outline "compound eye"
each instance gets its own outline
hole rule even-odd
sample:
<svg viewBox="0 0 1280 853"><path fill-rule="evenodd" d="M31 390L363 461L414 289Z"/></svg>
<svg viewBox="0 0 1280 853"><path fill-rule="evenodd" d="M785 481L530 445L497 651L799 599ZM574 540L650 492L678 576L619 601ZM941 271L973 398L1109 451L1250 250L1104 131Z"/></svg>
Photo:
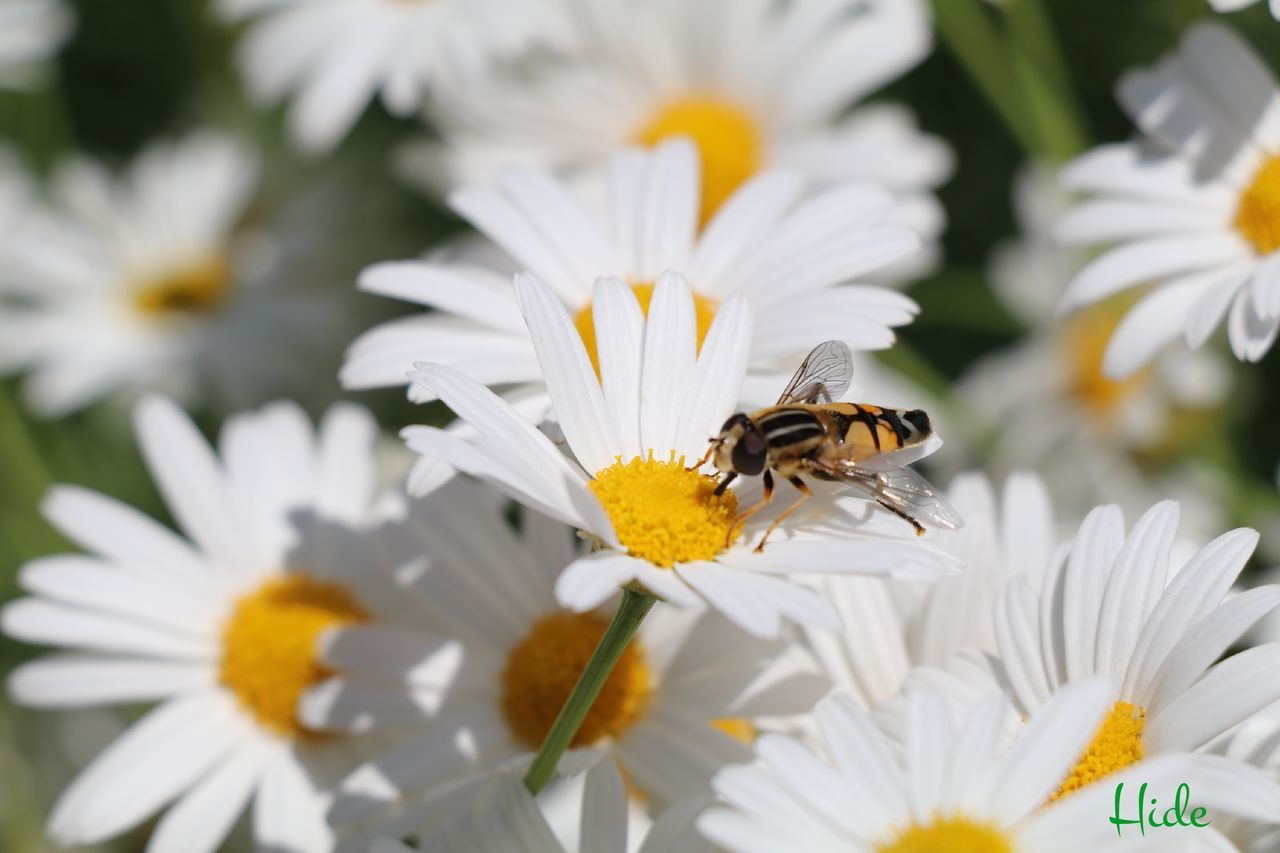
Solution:
<svg viewBox="0 0 1280 853"><path fill-rule="evenodd" d="M732 461L734 469L741 474L750 476L759 474L764 470L767 460L767 448L762 436L754 430L747 430L737 441L732 452Z"/></svg>

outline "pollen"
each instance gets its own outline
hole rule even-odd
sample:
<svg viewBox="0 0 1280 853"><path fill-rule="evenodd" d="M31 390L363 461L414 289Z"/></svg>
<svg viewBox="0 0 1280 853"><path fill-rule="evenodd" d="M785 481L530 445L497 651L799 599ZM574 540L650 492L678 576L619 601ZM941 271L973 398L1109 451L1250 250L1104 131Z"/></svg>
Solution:
<svg viewBox="0 0 1280 853"><path fill-rule="evenodd" d="M748 719L740 717L715 719L710 722L711 726L732 738L746 745L753 745L759 734L757 729Z"/></svg>
<svg viewBox="0 0 1280 853"><path fill-rule="evenodd" d="M680 136L688 137L697 147L701 164L702 186L700 221L704 225L721 205L739 186L759 169L762 158L762 141L756 120L741 108L715 97L693 96L669 102L649 119L636 134L636 141L647 146L653 146L669 138Z"/></svg>
<svg viewBox="0 0 1280 853"><path fill-rule="evenodd" d="M647 457L635 457L624 464L619 457L615 464L599 472L588 486L607 512L619 540L631 554L665 569L682 562L713 559L736 535L737 499L730 490L716 496L717 479L686 469L683 457L662 462L655 460L651 451Z"/></svg>
<svg viewBox="0 0 1280 853"><path fill-rule="evenodd" d="M296 707L301 694L334 673L317 660L315 649L317 637L329 628L365 621L370 617L345 585L316 581L304 573L293 573L272 579L238 601L222 632L223 649L219 679L264 728L285 736L307 738L319 737L296 719Z"/></svg>
<svg viewBox="0 0 1280 853"><path fill-rule="evenodd" d="M598 378L600 374L599 360L592 305L589 304L574 316L574 325L583 341ZM710 297L694 294L694 301L697 335L697 347L700 348L713 323L718 306L718 302ZM644 316L648 316L649 309L656 285L650 283L632 284L632 290L636 297Z"/></svg>
<svg viewBox="0 0 1280 853"><path fill-rule="evenodd" d="M1141 760L1143 756L1142 735L1145 723L1145 710L1128 702L1119 701L1113 707L1087 747L1083 755L1051 798L1054 801Z"/></svg>
<svg viewBox="0 0 1280 853"><path fill-rule="evenodd" d="M212 312L222 305L230 294L232 283L231 270L225 259L218 256L210 256L139 283L133 290L134 303L139 312L150 317L184 314L196 314Z"/></svg>
<svg viewBox="0 0 1280 853"><path fill-rule="evenodd" d="M875 853L1013 853L1014 848L1012 841L1007 834L994 824L976 821L960 816L940 816L922 824L914 824L900 831L888 842L874 846Z"/></svg>
<svg viewBox="0 0 1280 853"><path fill-rule="evenodd" d="M540 746L608 627L607 621L593 614L563 612L550 614L537 621L527 635L510 650L502 676L501 710L512 736L531 750ZM643 714L652 690L652 676L646 662L644 648L633 639L620 657L571 743L571 747L582 747L621 737Z"/></svg>
<svg viewBox="0 0 1280 853"><path fill-rule="evenodd" d="M1069 371L1070 393L1093 417L1104 418L1112 414L1121 403L1143 388L1151 377L1151 368L1145 368L1121 380L1113 380L1105 374L1103 368L1106 351L1115 329L1134 300L1129 294L1123 294L1118 297L1096 304L1074 314L1065 321L1063 329L1063 342Z"/></svg>
<svg viewBox="0 0 1280 853"><path fill-rule="evenodd" d="M1240 197L1233 223L1238 232L1251 244L1260 255L1266 255L1280 248L1280 156L1272 156L1264 162Z"/></svg>

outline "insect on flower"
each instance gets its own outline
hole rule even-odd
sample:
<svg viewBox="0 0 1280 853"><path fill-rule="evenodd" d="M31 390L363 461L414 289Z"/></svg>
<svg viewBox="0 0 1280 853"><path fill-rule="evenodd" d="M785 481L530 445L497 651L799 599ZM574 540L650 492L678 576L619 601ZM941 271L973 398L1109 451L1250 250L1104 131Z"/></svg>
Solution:
<svg viewBox="0 0 1280 853"><path fill-rule="evenodd" d="M763 475L764 497L739 515L738 524L773 500L773 472L787 479L803 496L774 520L754 550L761 552L767 539L780 522L805 503L813 494L801 476L844 483L862 490L887 509L911 523L921 535L927 525L954 530L962 526L959 517L935 487L916 472L904 466L921 458L924 444L933 435L929 416L921 409L898 410L863 404L835 402L848 388L852 372L850 350L843 342L832 340L818 345L808 354L774 406L751 413L735 413L724 424L700 464L711 458L716 469L726 474L715 490L721 494L736 477Z"/></svg>

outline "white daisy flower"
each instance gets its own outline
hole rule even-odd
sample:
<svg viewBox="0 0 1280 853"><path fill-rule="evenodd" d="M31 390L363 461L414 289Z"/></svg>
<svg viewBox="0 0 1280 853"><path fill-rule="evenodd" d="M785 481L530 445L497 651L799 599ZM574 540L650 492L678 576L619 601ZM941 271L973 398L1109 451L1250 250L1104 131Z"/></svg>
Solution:
<svg viewBox="0 0 1280 853"><path fill-rule="evenodd" d="M48 60L57 52L72 30L73 20L69 10L61 0L0 0L0 89L22 89L30 86L39 79Z"/></svg>
<svg viewBox="0 0 1280 853"><path fill-rule="evenodd" d="M1020 715L1033 714L1059 687L1086 679L1104 678L1113 686L1115 702L1076 766L1063 777L1060 795L1083 788L1144 758L1197 751L1234 726L1280 698L1280 683L1270 676L1280 664L1280 643L1257 646L1219 660L1251 625L1280 604L1280 586L1264 586L1228 596L1233 584L1255 548L1258 537L1253 530L1239 529L1223 534L1182 562L1174 556L1179 507L1168 500L1145 512L1126 537L1122 514L1116 506L1098 507L1085 518L1065 558L1054 562L1044 575L1022 574L1007 583L993 614L999 672L990 689L1007 689ZM974 685L961 678L964 693L971 694ZM975 667L968 667L965 678L972 678Z"/></svg>
<svg viewBox="0 0 1280 853"><path fill-rule="evenodd" d="M646 829L639 847L629 842L630 825L626 784L616 765L603 759L569 782L578 782L572 793L576 824L566 833L542 801L529 794L521 779L526 762L476 777L453 790L430 810L430 818L413 815L400 823L418 830L405 830L399 837L421 838L418 848L443 853L498 853L502 851L535 851L555 853L711 853L711 846L694 830L693 819L705 802L691 799L667 810ZM370 853L412 853L413 848L383 837L371 843ZM454 811L442 827L434 822L445 804Z"/></svg>
<svg viewBox="0 0 1280 853"><path fill-rule="evenodd" d="M902 200L896 215L922 235L931 238L942 229L942 210L929 191L950 173L950 154L942 143L919 133L904 108L879 105L848 112L849 106L918 63L931 48L931 21L920 0L820 0L798 4L766 0L575 0L578 30L576 55L494 76L487 85L444 96L432 113L444 141L409 151L400 165L406 174L453 186L486 182L512 163L536 163L577 173L599 166L618 148L686 135L699 147L704 175L699 217L704 222L748 178L770 165L792 167L820 183L857 179L887 188Z"/></svg>
<svg viewBox="0 0 1280 853"><path fill-rule="evenodd" d="M1273 75L1245 43L1220 24L1202 23L1191 28L1178 52L1151 69L1128 74L1119 85L1119 99L1146 136L1142 142L1102 146L1067 167L1062 177L1066 188L1096 196L1072 209L1061 222L1060 235L1075 245L1119 244L1088 264L1074 279L1064 299L1064 308L1080 308L1132 288L1145 288L1111 337L1103 366L1108 377L1129 377L1181 332L1191 347L1200 348L1225 317L1232 350L1242 360L1257 361L1269 350L1280 326L1280 254L1280 100Z"/></svg>
<svg viewBox="0 0 1280 853"><path fill-rule="evenodd" d="M783 521L764 551L755 548L776 512L755 513L740 524L739 500L756 486L718 491L716 479L685 467L701 457L738 398L751 336L750 308L742 294L733 295L720 307L698 355L695 301L682 275L670 271L659 276L646 319L632 290L619 277L598 280L592 302L600 369L600 382L572 319L555 293L530 274L516 276L516 292L570 457L502 399L451 367L422 363L412 381L444 401L477 435L466 437L431 427L409 427L403 433L410 447L484 479L524 505L579 528L604 547L570 564L556 583L557 599L577 612L593 609L633 580L661 598L682 606L696 606L704 599L750 633L769 637L779 632L782 618L834 629L839 623L829 604L812 590L787 582L783 576L795 573L876 573L930 578L955 570L955 559L916 540L908 525L851 496L811 501L811 510Z"/></svg>
<svg viewBox="0 0 1280 853"><path fill-rule="evenodd" d="M835 685L869 709L895 698L916 666L943 666L960 652L993 653L997 650L992 620L995 603L1006 581L1021 571L1037 577L1048 571L1057 546L1050 501L1042 481L1032 473L1016 473L1006 481L999 501L985 475L969 473L956 478L948 490L949 500L966 523L960 531L940 531L931 544L954 556L966 566L963 573L926 584L877 578L824 577L822 589L837 609L844 627L840 635L808 630L804 638Z"/></svg>
<svg viewBox="0 0 1280 853"><path fill-rule="evenodd" d="M1208 0L1209 4L1215 11L1222 12L1234 12L1256 4L1260 0ZM1280 0L1268 0L1268 7L1273 17L1280 19Z"/></svg>
<svg viewBox="0 0 1280 853"><path fill-rule="evenodd" d="M287 124L299 145L311 151L324 151L335 145L351 128L370 101L377 95L390 112L403 117L421 109L429 88L444 83L470 92L469 86L494 60L513 57L539 44L558 43L568 38L568 25L560 0L433 0L427 3L398 0L220 0L219 7L224 17L234 21L253 19L239 49L239 64L252 93L264 102L277 102L292 94L293 100Z"/></svg>
<svg viewBox="0 0 1280 853"><path fill-rule="evenodd" d="M0 371L29 373L25 388L30 405L44 415L64 415L115 391L156 389L189 399L212 389L234 401L261 397L263 391L306 366L279 354L313 350L312 340L332 325L332 301L312 288L303 294L279 281L293 261L280 235L243 225L257 185L258 160L241 141L206 131L174 144L158 144L145 151L119 180L95 163L79 161L64 166L55 179L55 205L34 211L6 243L4 264L0 269Z"/></svg>
<svg viewBox="0 0 1280 853"><path fill-rule="evenodd" d="M459 480L417 505L399 528L404 563L388 567L404 581L401 600L414 619L394 625L353 626L330 634L322 643L323 660L340 674L309 692L300 706L300 718L318 730L388 731L396 740L388 751L354 771L340 786L331 818L339 826L362 820L391 806L402 808L433 787L455 783L464 773L489 770L538 750L610 622L608 611L567 612L556 600L554 589L559 573L581 555L571 527L525 512L522 534L509 529L491 491ZM727 763L745 760L757 720L806 714L830 686L800 648L743 636L738 629L714 613L660 608L650 614L612 672L571 743L574 748L593 747L618 759L632 786L652 804L708 793L711 776Z"/></svg>
<svg viewBox="0 0 1280 853"><path fill-rule="evenodd" d="M1122 294L1082 309L1064 320L1054 316L1054 309L1072 277L1086 265L1086 253L1058 245L1053 232L1069 203L1050 172L1041 169L1022 172L1016 183L1014 201L1021 232L1016 242L999 247L993 254L989 272L995 291L1009 311L1029 329L1029 334L1013 346L978 359L962 378L959 398L967 416L961 418L980 441L990 442L991 470L1002 473L1029 466L1043 473L1064 505L1083 512L1104 500L1143 510L1162 494L1191 495L1197 489L1214 496L1203 501L1205 531L1220 529L1220 514L1208 506L1219 493L1211 476L1194 476L1185 469L1157 484L1138 464L1178 458L1189 443L1201 440L1203 427L1220 416L1217 410L1230 393L1230 375L1224 360L1214 352L1171 349L1161 352L1150 366L1119 381L1109 377L1103 360L1111 337L1133 300Z"/></svg>
<svg viewBox="0 0 1280 853"><path fill-rule="evenodd" d="M370 537L375 426L363 409L335 406L316 433L296 406L281 403L230 419L221 434L221 462L180 409L165 399L149 397L137 406L136 426L143 456L185 538L106 496L71 486L56 486L43 505L50 522L90 554L43 557L22 567L18 581L33 595L5 606L0 621L8 636L67 650L18 667L8 679L14 702L42 708L71 708L156 701L160 702L99 755L60 796L49 818L48 833L60 845L98 844L162 812L147 848L153 851L212 851L220 845L241 812L252 809L254 837L264 849L322 852L332 845L323 815L329 798L324 789L364 754L353 741L319 734L300 723L295 711L298 696L329 673L314 653L315 638L329 627L368 620L396 606L396 591L365 569L377 553Z"/></svg>
<svg viewBox="0 0 1280 853"><path fill-rule="evenodd" d="M768 853L789 849L826 853L899 853L972 850L993 853L1074 853L1085 850L1171 849L1170 845L1198 840L1177 833L1212 833L1212 828L1148 828L1142 837L1137 828L1112 826L1113 789L1099 787L1043 808L1106 711L1111 689L1105 683L1086 682L1059 691L1029 718L1010 750L1001 749L1001 729L1008 708L1000 697L987 697L956 722L943 698L926 691L912 692L905 705L901 748L850 698L838 695L822 702L816 710L826 756L822 758L798 742L779 735L764 736L757 744L758 764L724 770L716 779L716 789L728 806L710 809L698 819L698 828L714 842L735 853ZM1260 772L1219 756L1183 755L1147 762L1139 773L1120 777L1135 792L1144 781L1151 792L1165 792L1170 802L1179 783L1191 777L1213 781L1192 789L1194 804L1208 809L1211 824L1218 808L1232 807L1263 818L1280 812L1280 789Z"/></svg>
<svg viewBox="0 0 1280 853"><path fill-rule="evenodd" d="M494 189L461 189L450 196L452 207L515 261L513 265L412 261L382 263L366 269L359 284L365 291L406 299L436 309L432 315L399 319L370 330L351 346L340 378L350 389L403 384L413 362L430 361L452 366L487 385L513 386L513 399L531 399L542 386L534 351L510 285L511 273L524 269L548 284L569 313L597 369L599 357L593 320L592 287L599 276L624 278L647 312L659 274L680 269L694 290L699 347L720 307L735 293L746 297L756 319L750 342L751 379L745 396L761 403L777 398L779 363L792 367L821 339L841 339L854 351L883 349L895 342L893 327L911 322L918 308L912 300L887 288L850 283L910 254L919 242L908 230L885 223L892 203L887 194L864 185L843 185L802 201L806 181L798 172L779 170L758 176L739 191L700 234L696 223L699 175L696 149L684 140L673 140L648 153L633 149L610 158L608 204L597 207L542 170L508 170Z"/></svg>

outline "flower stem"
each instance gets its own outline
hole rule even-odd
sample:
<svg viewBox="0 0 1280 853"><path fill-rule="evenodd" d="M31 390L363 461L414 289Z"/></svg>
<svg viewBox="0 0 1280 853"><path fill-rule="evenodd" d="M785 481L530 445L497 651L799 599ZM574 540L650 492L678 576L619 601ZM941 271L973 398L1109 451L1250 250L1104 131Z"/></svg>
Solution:
<svg viewBox="0 0 1280 853"><path fill-rule="evenodd" d="M524 779L525 785L532 794L537 795L547 783L553 774L561 756L566 751L619 658L643 620L656 601L655 597L646 592L629 588L624 589L620 606L544 740Z"/></svg>
<svg viewBox="0 0 1280 853"><path fill-rule="evenodd" d="M1025 151L1031 153L1039 152L1041 146L1034 123L1026 113L1025 104L1009 63L1005 41L991 14L979 0L932 0L932 10L937 31L956 59L970 76Z"/></svg>

